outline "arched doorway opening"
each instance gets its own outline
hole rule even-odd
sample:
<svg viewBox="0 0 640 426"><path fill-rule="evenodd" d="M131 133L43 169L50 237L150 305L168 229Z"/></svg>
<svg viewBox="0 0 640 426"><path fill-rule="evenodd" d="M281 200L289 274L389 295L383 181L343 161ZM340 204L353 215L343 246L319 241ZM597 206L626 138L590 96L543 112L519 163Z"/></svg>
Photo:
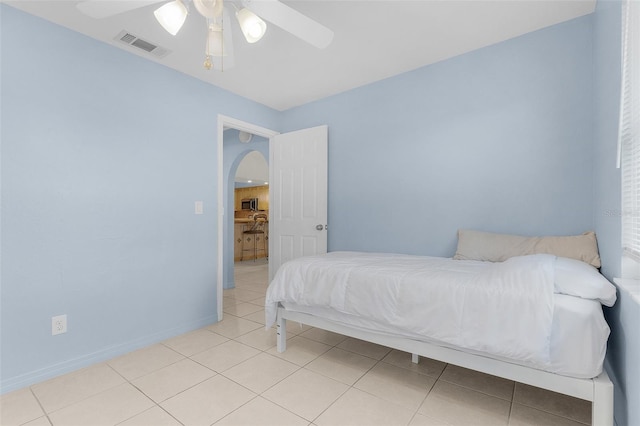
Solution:
<svg viewBox="0 0 640 426"><path fill-rule="evenodd" d="M235 192L235 177L241 162L248 154L254 151L259 152L268 164L269 152L269 138L277 134L277 132L224 116L218 116L218 203L219 207L218 216L218 235L222 236L218 241L217 272L217 301L218 321L223 319L223 288L234 288L234 240ZM251 138L247 138L245 133L253 135Z"/></svg>

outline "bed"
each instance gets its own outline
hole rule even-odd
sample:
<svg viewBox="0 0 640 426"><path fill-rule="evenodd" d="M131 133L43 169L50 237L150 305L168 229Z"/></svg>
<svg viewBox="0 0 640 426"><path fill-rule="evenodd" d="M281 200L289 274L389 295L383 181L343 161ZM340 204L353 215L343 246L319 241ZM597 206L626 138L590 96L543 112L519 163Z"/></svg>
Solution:
<svg viewBox="0 0 640 426"><path fill-rule="evenodd" d="M609 329L602 313L602 305L612 306L616 297L615 287L602 277L594 265L599 265L599 258L588 253L544 248L548 241L497 243L508 248L505 254L481 234L479 255L474 244L465 246L469 235L460 233L458 250L453 258L358 252L332 252L324 255L299 258L283 264L268 288L265 303L266 327L277 326L277 351L286 351L286 321L293 321L411 353L414 363L422 356L591 401L593 425L613 425L613 386L603 367Z"/></svg>

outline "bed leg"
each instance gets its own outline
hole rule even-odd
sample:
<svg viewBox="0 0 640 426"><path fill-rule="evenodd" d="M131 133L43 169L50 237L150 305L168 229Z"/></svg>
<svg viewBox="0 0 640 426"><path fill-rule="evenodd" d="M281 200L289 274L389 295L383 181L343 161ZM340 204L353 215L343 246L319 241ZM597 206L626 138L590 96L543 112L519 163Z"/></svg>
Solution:
<svg viewBox="0 0 640 426"><path fill-rule="evenodd" d="M413 355L412 353L412 363L417 364L419 363L419 355L414 353Z"/></svg>
<svg viewBox="0 0 640 426"><path fill-rule="evenodd" d="M603 371L599 376L593 379L594 389L594 395L592 403L592 426L613 426L614 422L614 401L613 403L614 394L613 385L605 371Z"/></svg>
<svg viewBox="0 0 640 426"><path fill-rule="evenodd" d="M284 352L286 349L286 319L283 318L278 310L276 326L277 334L277 352L280 353Z"/></svg>

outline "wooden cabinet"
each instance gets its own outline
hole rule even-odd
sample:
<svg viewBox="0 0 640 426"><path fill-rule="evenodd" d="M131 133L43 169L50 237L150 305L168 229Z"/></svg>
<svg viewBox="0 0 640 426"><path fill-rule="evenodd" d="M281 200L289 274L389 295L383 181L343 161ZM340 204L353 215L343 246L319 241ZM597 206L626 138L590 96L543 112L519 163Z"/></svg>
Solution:
<svg viewBox="0 0 640 426"><path fill-rule="evenodd" d="M264 226L265 234L258 234L254 235L242 233L251 226L252 222L244 220L242 221L236 221L234 225L234 261L240 261L243 257L243 243L244 245L244 260L254 260L254 238L257 238L256 243L258 247L257 258L263 258L268 256L268 239L269 229L268 222ZM263 246L263 242L266 246L266 253L262 250Z"/></svg>
<svg viewBox="0 0 640 426"><path fill-rule="evenodd" d="M243 236L242 234L245 228L246 224L236 222L234 225L234 261L238 261L241 259L242 251L242 240Z"/></svg>

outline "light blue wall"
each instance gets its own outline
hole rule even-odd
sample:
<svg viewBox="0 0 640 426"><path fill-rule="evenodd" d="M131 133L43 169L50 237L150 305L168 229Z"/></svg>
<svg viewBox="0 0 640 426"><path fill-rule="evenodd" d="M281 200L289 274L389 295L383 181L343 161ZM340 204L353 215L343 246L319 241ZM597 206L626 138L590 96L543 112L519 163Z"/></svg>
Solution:
<svg viewBox="0 0 640 426"><path fill-rule="evenodd" d="M602 271L609 279L620 276L621 240L621 204L620 170L615 168L620 95L621 51L621 1L599 1L594 18L594 146L595 152L594 175L595 206L594 215L595 226L599 239L599 246L603 262ZM612 331L610 338L606 362L607 369L615 385L615 416L617 425L640 425L640 309L625 291L619 291L617 304L611 309L604 310Z"/></svg>
<svg viewBox="0 0 640 426"><path fill-rule="evenodd" d="M621 219L620 215L621 203L621 180L620 169L616 168L617 142L619 121L621 60L621 5L619 1L601 1L597 3L596 11L593 16L594 24L593 38L594 42L594 99L593 103L594 113L594 185L595 199L594 220L598 235L598 242L603 264L602 269L603 274L611 278L620 276L621 240Z"/></svg>
<svg viewBox="0 0 640 426"><path fill-rule="evenodd" d="M264 157L266 162L269 163L269 140L263 137L254 135L250 143L241 143L239 139L239 131L232 129L224 131L224 150L223 154L224 170L224 174L227 178L227 183L224 196L226 203L231 208L225 218L224 229L224 252L223 256L224 268L223 272L224 288L235 288L234 273L234 213L233 208L235 201L235 188L234 181L237 169L240 163L245 156L252 151L259 151Z"/></svg>
<svg viewBox="0 0 640 426"><path fill-rule="evenodd" d="M528 235L563 235L581 233L593 228L592 69L591 17L587 16L476 51L367 86L286 111L284 115L284 131L325 124L329 127L329 249L399 252L451 257L455 250L458 227Z"/></svg>
<svg viewBox="0 0 640 426"><path fill-rule="evenodd" d="M0 4L2 48L2 217L1 384L3 392L137 348L217 320L216 304L217 212L216 199L217 171L216 131L218 113L277 130L281 120L278 112L133 55L26 14ZM51 316L68 314L68 334L51 337ZM204 216L193 215L195 200L204 200Z"/></svg>

